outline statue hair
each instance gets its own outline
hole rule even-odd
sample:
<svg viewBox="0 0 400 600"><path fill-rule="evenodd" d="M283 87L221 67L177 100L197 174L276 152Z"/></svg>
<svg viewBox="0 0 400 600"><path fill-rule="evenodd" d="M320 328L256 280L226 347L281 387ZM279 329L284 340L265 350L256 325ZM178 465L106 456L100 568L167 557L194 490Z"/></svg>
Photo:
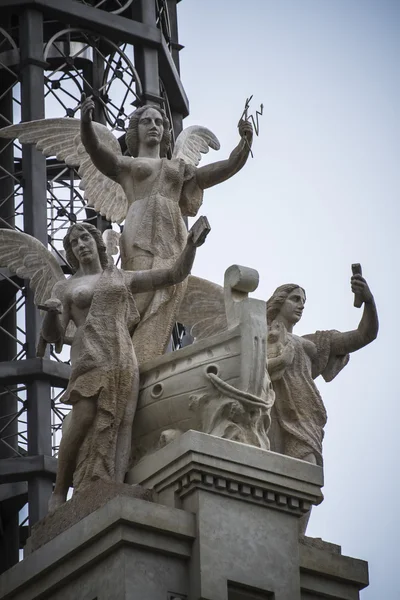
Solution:
<svg viewBox="0 0 400 600"><path fill-rule="evenodd" d="M277 317L284 303L289 295L296 289L302 289L305 295L305 290L297 284L290 283L279 286L274 292L267 302L267 324L270 325Z"/></svg>
<svg viewBox="0 0 400 600"><path fill-rule="evenodd" d="M65 251L67 260L75 273L79 267L79 262L72 250L70 239L71 234L74 229L78 229L80 231L87 231L93 238L96 244L102 269L105 269L109 264L109 258L107 253L106 246L101 233L95 226L89 223L74 223L69 228L63 240L63 244Z"/></svg>
<svg viewBox="0 0 400 600"><path fill-rule="evenodd" d="M139 150L139 137L138 130L140 118L147 109L152 108L158 111L163 120L164 133L160 145L160 158L165 157L170 147L171 141L170 123L164 110L158 106L146 105L139 108L131 115L125 140L129 152L132 157L137 157Z"/></svg>

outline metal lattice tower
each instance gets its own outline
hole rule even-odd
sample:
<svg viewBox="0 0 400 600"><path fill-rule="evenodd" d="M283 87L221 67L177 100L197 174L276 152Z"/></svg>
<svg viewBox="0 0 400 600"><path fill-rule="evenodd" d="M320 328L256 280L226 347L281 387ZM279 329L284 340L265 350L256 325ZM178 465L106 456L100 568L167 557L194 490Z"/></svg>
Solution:
<svg viewBox="0 0 400 600"><path fill-rule="evenodd" d="M93 95L96 101L95 119L109 126L124 145L124 134L130 115L137 106L148 103L163 105L170 119L175 136L180 132L183 118L188 114L188 104L179 76L179 46L177 34L176 0L11 0L0 0L0 127L20 122L50 117L79 117L81 94ZM16 563L31 526L45 516L56 471L56 456L65 409L58 401L69 377L69 365L51 350L44 359L36 358L35 352L41 321L27 284L4 269L0 269L0 573ZM53 159L48 160L33 147L7 141L0 141L0 227L12 227L33 235L58 256L62 265L61 240L72 221L89 219L102 229L108 225L92 210L85 207L76 172Z"/></svg>

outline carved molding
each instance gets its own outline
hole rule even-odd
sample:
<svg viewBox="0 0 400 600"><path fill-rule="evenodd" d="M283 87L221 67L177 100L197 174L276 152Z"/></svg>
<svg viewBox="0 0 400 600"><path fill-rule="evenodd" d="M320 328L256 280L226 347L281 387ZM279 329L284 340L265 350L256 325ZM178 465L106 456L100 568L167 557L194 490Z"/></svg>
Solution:
<svg viewBox="0 0 400 600"><path fill-rule="evenodd" d="M266 505L271 508L300 515L308 512L313 504L310 499L303 498L283 490L276 489L272 486L268 485L255 485L236 480L231 477L226 477L205 472L205 471L195 470L183 476L177 481L176 488L176 492L181 499L192 492L197 489L202 489L224 495L236 497L241 500L243 500L257 504Z"/></svg>

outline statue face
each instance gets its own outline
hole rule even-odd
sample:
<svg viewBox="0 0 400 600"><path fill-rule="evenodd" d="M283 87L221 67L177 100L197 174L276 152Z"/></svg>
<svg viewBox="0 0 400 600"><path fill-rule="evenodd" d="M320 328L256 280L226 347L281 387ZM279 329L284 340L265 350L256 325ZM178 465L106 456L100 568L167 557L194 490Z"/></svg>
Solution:
<svg viewBox="0 0 400 600"><path fill-rule="evenodd" d="M94 239L91 234L87 231L81 230L75 227L70 234L70 242L73 253L77 259L80 264L89 263L98 256L98 251L96 243Z"/></svg>
<svg viewBox="0 0 400 600"><path fill-rule="evenodd" d="M289 294L281 308L279 315L283 317L288 323L295 324L300 320L304 309L306 299L304 291L300 288L297 288Z"/></svg>
<svg viewBox="0 0 400 600"><path fill-rule="evenodd" d="M149 145L158 145L160 144L164 134L163 119L160 113L155 109L151 107L144 111L139 120L138 128L139 142Z"/></svg>

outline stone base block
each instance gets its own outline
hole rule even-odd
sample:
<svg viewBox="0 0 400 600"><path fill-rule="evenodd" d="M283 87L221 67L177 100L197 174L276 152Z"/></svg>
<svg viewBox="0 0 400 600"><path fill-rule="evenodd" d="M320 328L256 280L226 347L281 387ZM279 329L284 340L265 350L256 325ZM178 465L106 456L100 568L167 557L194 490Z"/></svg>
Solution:
<svg viewBox="0 0 400 600"><path fill-rule="evenodd" d="M305 538L298 540L298 521L312 505L321 502L322 471L319 467L270 452L196 432L187 432L166 447L143 460L128 475L134 486L121 485L117 497L108 497L117 491L100 482L87 495L76 498L36 527L31 542L32 552L20 563L0 577L0 597L4 600L318 600L359 600L359 591L368 585L368 570L365 562L340 555L340 547L317 539ZM153 503L134 496L144 492L140 485L153 490Z"/></svg>
<svg viewBox="0 0 400 600"><path fill-rule="evenodd" d="M359 600L359 592L369 584L368 571L368 564L364 561L341 555L340 546L330 544L319 539L305 537L301 542L299 556L301 596L301 600Z"/></svg>
<svg viewBox="0 0 400 600"><path fill-rule="evenodd" d="M189 513L138 499L119 495L29 555L20 563L9 570L0 577L0 597L4 600L140 600L161 600L187 598L189 586L189 572L188 565L195 533L195 516Z"/></svg>
<svg viewBox="0 0 400 600"><path fill-rule="evenodd" d="M358 598L358 593L368 582L366 563L340 556L340 547L308 538L299 544L298 527L299 519L322 500L323 471L318 466L250 446L193 431L189 431L163 449L142 460L128 473L128 481L154 489L158 502L195 513L197 530L190 563L190 600L258 600L270 598L276 600L315 600L328 597L333 600ZM329 596L330 591L337 594Z"/></svg>
<svg viewBox="0 0 400 600"><path fill-rule="evenodd" d="M128 475L128 481L155 489L159 503L196 513L197 535L193 547L190 572L190 598L209 600L230 600L230 595L234 598L258 598L257 593L276 600L300 600L298 521L314 504L318 504L322 498L323 473L320 467L261 449L190 430L163 449L144 459L134 467Z"/></svg>
<svg viewBox="0 0 400 600"><path fill-rule="evenodd" d="M104 505L111 499L118 496L129 498L137 498L149 501L153 501L154 491L142 487L138 485L119 484L98 480L86 488L80 493L74 494L72 498L54 512L49 514L42 520L33 526L30 536L24 549L24 555L26 556L46 543L50 541L55 537L80 521L85 517Z"/></svg>

